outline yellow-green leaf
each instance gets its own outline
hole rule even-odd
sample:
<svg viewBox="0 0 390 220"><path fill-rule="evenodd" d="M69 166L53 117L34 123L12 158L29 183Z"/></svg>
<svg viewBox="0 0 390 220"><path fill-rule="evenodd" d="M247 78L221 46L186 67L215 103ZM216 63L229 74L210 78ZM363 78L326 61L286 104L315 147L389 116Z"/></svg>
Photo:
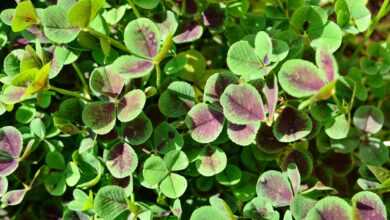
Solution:
<svg viewBox="0 0 390 220"><path fill-rule="evenodd" d="M105 2L105 0L80 0L75 4L73 5L68 14L68 19L71 25L83 28L83 27L87 27L91 21L95 18L99 10L104 6Z"/></svg>
<svg viewBox="0 0 390 220"><path fill-rule="evenodd" d="M34 7L30 0L26 1L24 1L19 3L16 8L15 11L14 17L13 17L11 26L13 32L19 32L24 30L28 28L34 24L38 24L38 17Z"/></svg>
<svg viewBox="0 0 390 220"><path fill-rule="evenodd" d="M34 78L33 82L29 85L26 91L26 94L33 94L37 92L42 90L42 89L46 88L48 80L48 76L50 71L50 63L48 63L40 69L34 77Z"/></svg>

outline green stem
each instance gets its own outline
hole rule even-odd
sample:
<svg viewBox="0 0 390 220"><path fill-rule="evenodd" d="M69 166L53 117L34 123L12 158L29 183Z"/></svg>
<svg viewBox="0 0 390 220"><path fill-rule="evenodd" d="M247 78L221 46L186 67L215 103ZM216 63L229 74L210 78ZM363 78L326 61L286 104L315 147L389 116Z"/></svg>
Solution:
<svg viewBox="0 0 390 220"><path fill-rule="evenodd" d="M171 34L169 34L164 41L161 49L159 53L155 56L153 60L153 64L155 65L156 71L156 84L157 90L159 90L161 81L161 74L160 63L167 55L173 44L173 35Z"/></svg>
<svg viewBox="0 0 390 220"><path fill-rule="evenodd" d="M90 100L90 99L82 95L75 91L71 91L64 89L52 86L53 85L49 85L49 90L51 90L59 93L63 95L76 97L81 99Z"/></svg>
<svg viewBox="0 0 390 220"><path fill-rule="evenodd" d="M162 47L160 51L153 59L153 63L155 64L159 64L167 55L173 44L173 35L171 34L169 34L164 41Z"/></svg>
<svg viewBox="0 0 390 220"><path fill-rule="evenodd" d="M156 69L156 86L157 90L159 90L161 82L161 71L159 63L155 65Z"/></svg>
<svg viewBox="0 0 390 220"><path fill-rule="evenodd" d="M89 88L87 83L83 75L83 74L79 68L76 63L72 63L72 66L76 72L82 84L83 90L85 97L88 97L86 98L90 99Z"/></svg>
<svg viewBox="0 0 390 220"><path fill-rule="evenodd" d="M18 160L21 161L25 160L31 153L33 146L32 142L29 142L26 147L22 155Z"/></svg>
<svg viewBox="0 0 390 220"><path fill-rule="evenodd" d="M381 7L376 15L372 21L372 22L369 28L365 34L364 39L366 40L363 42L366 42L374 31L377 24L387 13L385 12L387 12L389 8L388 7L390 0L384 0L384 1L381 6Z"/></svg>
<svg viewBox="0 0 390 220"><path fill-rule="evenodd" d="M140 18L141 16L137 8L133 2L132 0L128 0L128 2L137 18Z"/></svg>
<svg viewBox="0 0 390 220"><path fill-rule="evenodd" d="M113 46L127 53L131 54L131 53L123 43L110 37L92 29L93 28L86 28L82 30L84 31L100 39L100 38L104 39L108 42Z"/></svg>

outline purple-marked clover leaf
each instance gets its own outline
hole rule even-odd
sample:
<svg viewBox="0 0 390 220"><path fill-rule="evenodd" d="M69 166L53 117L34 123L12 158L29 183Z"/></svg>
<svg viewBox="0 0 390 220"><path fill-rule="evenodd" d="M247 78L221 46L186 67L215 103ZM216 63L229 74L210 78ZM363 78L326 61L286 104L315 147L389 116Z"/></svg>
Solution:
<svg viewBox="0 0 390 220"><path fill-rule="evenodd" d="M118 109L118 114L117 116L119 121L124 122L128 122L134 119L141 113L146 102L146 96L144 92L142 90L138 89L134 89L129 92L122 97L119 102Z"/></svg>
<svg viewBox="0 0 390 220"><path fill-rule="evenodd" d="M139 145L144 143L151 137L153 130L153 128L151 120L143 113L141 113L136 118L131 121L124 124L123 133L124 136L130 144L135 145Z"/></svg>
<svg viewBox="0 0 390 220"><path fill-rule="evenodd" d="M180 149L182 148L184 144L184 140L182 135L176 130L176 128L171 125L167 122L164 121L157 126L154 131L153 138L153 144L156 149L163 154L176 149Z"/></svg>
<svg viewBox="0 0 390 220"><path fill-rule="evenodd" d="M138 164L138 159L137 155L131 146L125 143L121 143L114 146L109 150L105 156L105 162L108 169L112 175L116 178L123 178L129 176L133 173L136 168Z"/></svg>
<svg viewBox="0 0 390 220"><path fill-rule="evenodd" d="M118 74L111 71L106 67L101 67L96 69L92 72L92 73L89 80L89 85L92 91L97 95L102 95L111 97L115 97L119 95L120 94L122 90L124 85L124 81L122 77Z"/></svg>
<svg viewBox="0 0 390 220"><path fill-rule="evenodd" d="M10 126L5 126L0 129L0 176L7 176L14 172L18 166L18 159L22 150L23 145L23 141L21 133L14 127Z"/></svg>
<svg viewBox="0 0 390 220"><path fill-rule="evenodd" d="M116 59L111 66L112 71L119 74L125 79L130 79L143 77L147 75L152 71L154 67L153 63L149 60L131 55L123 55Z"/></svg>
<svg viewBox="0 0 390 220"><path fill-rule="evenodd" d="M204 89L203 101L206 102L215 103L219 103L220 99L221 96L227 86L231 84L235 84L238 83L238 78L234 75L228 72L225 72L221 73L217 73L210 76L207 80Z"/></svg>
<svg viewBox="0 0 390 220"><path fill-rule="evenodd" d="M9 191L3 195L2 199L1 197L2 205L3 207L10 206L14 206L20 204L23 200L27 191L25 190L27 189L19 189L17 190L13 190Z"/></svg>
<svg viewBox="0 0 390 220"><path fill-rule="evenodd" d="M290 182L291 186L294 195L295 197L298 193L300 189L301 181L301 176L298 168L296 164L294 163L292 163L287 166L287 168L286 173Z"/></svg>
<svg viewBox="0 0 390 220"><path fill-rule="evenodd" d="M338 219L343 220L352 220L352 213L351 208L347 202L340 198L333 196L329 196L324 198L317 202L313 208L309 211L306 217L306 219L315 220L334 220Z"/></svg>
<svg viewBox="0 0 390 220"><path fill-rule="evenodd" d="M223 112L225 117L231 122L237 124L244 124L261 121L265 119L265 113L263 104L262 99L258 91L252 86L248 84L243 84L241 85L229 85L225 90L221 96L220 101L223 108Z"/></svg>
<svg viewBox="0 0 390 220"><path fill-rule="evenodd" d="M217 175L217 174L222 172L226 167L227 163L227 157L224 151L220 148L211 146L208 146L203 148L195 162L196 167L199 173L203 176L212 176Z"/></svg>
<svg viewBox="0 0 390 220"><path fill-rule="evenodd" d="M289 182L287 177L283 174L277 171L272 170L262 173L258 180L256 187L257 196L261 196L269 199L274 207L282 207L290 205L293 198L293 193Z"/></svg>
<svg viewBox="0 0 390 220"><path fill-rule="evenodd" d="M204 25L210 28L217 28L223 25L225 18L225 13L223 9L217 4L209 4L207 8L203 13L202 16Z"/></svg>
<svg viewBox="0 0 390 220"><path fill-rule="evenodd" d="M268 121L272 122L274 117L274 114L276 109L278 98L278 85L276 76L274 76L270 78L266 78L265 84L262 90L262 91L265 96L266 101L266 105L267 115Z"/></svg>
<svg viewBox="0 0 390 220"><path fill-rule="evenodd" d="M382 111L378 108L374 106L364 105L366 106L360 106L355 112L353 118L353 123L356 127L365 132L374 134L380 131L384 123L384 115Z"/></svg>
<svg viewBox="0 0 390 220"><path fill-rule="evenodd" d="M284 143L278 141L275 137L272 132L272 127L266 126L262 126L258 131L256 137L256 144L257 148L266 153L272 154L277 153L283 150L287 145Z"/></svg>
<svg viewBox="0 0 390 220"><path fill-rule="evenodd" d="M387 215L386 208L381 199L378 195L372 192L368 191L363 191L356 194L352 197L352 208L354 216L356 220L385 220L387 219Z"/></svg>
<svg viewBox="0 0 390 220"><path fill-rule="evenodd" d="M202 36L203 32L203 27L200 25L194 22L190 22L192 23L185 24L182 29L180 33L173 38L173 40L176 44L180 44L185 43L192 42L199 39Z"/></svg>
<svg viewBox="0 0 390 220"><path fill-rule="evenodd" d="M158 104L160 110L165 116L170 117L180 117L184 115L193 107L195 100L195 92L191 84L183 81L176 81L171 83L165 91L161 95Z"/></svg>
<svg viewBox="0 0 390 220"><path fill-rule="evenodd" d="M160 32L157 26L154 22L147 18L139 18L129 22L126 27L124 33L124 41L127 48L133 53L139 56L147 58L152 58L156 56L160 48Z"/></svg>
<svg viewBox="0 0 390 220"><path fill-rule="evenodd" d="M199 103L192 108L188 113L186 119L186 124L190 131L192 138L196 141L200 143L209 143L217 139L217 138L222 131L224 122L224 118L222 113L216 110L211 106L204 103Z"/></svg>
<svg viewBox="0 0 390 220"><path fill-rule="evenodd" d="M106 134L110 132L113 128L115 126L116 118L116 112L115 105L114 103L102 102L94 102L87 104L84 108L82 114L82 119L86 126L90 128L95 132L100 135Z"/></svg>
<svg viewBox="0 0 390 220"><path fill-rule="evenodd" d="M22 101L26 92L27 88L25 87L8 85L4 85L3 88L0 98L0 101L6 104L14 104Z"/></svg>
<svg viewBox="0 0 390 220"><path fill-rule="evenodd" d="M72 63L76 61L79 56L78 54L70 50L66 47L62 46L56 46L54 50L52 55L50 72L49 74L49 78L53 78L55 77L59 74L62 69L64 65Z"/></svg>
<svg viewBox="0 0 390 220"><path fill-rule="evenodd" d="M287 106L281 113L273 126L273 133L277 140L281 142L292 142L300 139L305 137L311 132L312 128L312 122L309 116L305 113L299 111L293 107Z"/></svg>
<svg viewBox="0 0 390 220"><path fill-rule="evenodd" d="M281 164L280 164L283 169L287 169L289 165L289 164L294 163L297 167L302 178L305 178L312 174L313 167L313 161L312 157L309 152L303 150L299 150L295 149L285 153L284 157L281 160Z"/></svg>
<svg viewBox="0 0 390 220"><path fill-rule="evenodd" d="M174 13L171 11L167 11L166 17L164 21L160 23L156 23L159 28L161 35L161 39L165 39L169 34L173 35L176 31L178 27L178 23Z"/></svg>
<svg viewBox="0 0 390 220"><path fill-rule="evenodd" d="M231 123L228 123L227 132L229 139L233 142L237 144L242 146L246 146L251 144L255 142L257 131L259 130L260 126L260 122L255 122L244 125L239 125Z"/></svg>
<svg viewBox="0 0 390 220"><path fill-rule="evenodd" d="M316 63L320 70L325 72L327 81L330 82L337 79L338 75L338 66L337 62L332 53L324 49L321 48L316 50L316 56L315 54Z"/></svg>
<svg viewBox="0 0 390 220"><path fill-rule="evenodd" d="M314 64L310 62L305 60L296 59L292 59L285 62L280 69L278 75L279 82L284 91L286 91L289 95L300 98L316 94L326 83L325 73L320 71Z"/></svg>

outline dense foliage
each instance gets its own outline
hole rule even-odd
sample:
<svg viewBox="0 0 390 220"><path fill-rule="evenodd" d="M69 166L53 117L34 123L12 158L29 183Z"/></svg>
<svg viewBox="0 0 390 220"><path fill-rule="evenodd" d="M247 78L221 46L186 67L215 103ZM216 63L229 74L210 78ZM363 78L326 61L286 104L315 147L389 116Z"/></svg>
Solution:
<svg viewBox="0 0 390 220"><path fill-rule="evenodd" d="M3 62L0 75L0 176L1 215L6 219L142 219L232 220L236 219L293 220L386 220L390 205L390 162L389 158L390 120L390 8L389 0L65 0L2 0L0 19L0 58Z"/></svg>

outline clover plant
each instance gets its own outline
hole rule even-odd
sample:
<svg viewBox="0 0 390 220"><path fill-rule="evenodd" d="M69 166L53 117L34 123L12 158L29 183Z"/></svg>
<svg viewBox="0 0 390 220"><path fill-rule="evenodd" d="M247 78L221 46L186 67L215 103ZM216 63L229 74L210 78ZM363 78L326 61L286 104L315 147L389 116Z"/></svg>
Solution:
<svg viewBox="0 0 390 220"><path fill-rule="evenodd" d="M268 220L387 220L390 209L390 161L389 157L390 135L390 1L339 0L31 0L10 0L1 2L0 19L0 108L0 192L1 216L5 219L72 219L88 220L155 219L230 220L243 219Z"/></svg>

